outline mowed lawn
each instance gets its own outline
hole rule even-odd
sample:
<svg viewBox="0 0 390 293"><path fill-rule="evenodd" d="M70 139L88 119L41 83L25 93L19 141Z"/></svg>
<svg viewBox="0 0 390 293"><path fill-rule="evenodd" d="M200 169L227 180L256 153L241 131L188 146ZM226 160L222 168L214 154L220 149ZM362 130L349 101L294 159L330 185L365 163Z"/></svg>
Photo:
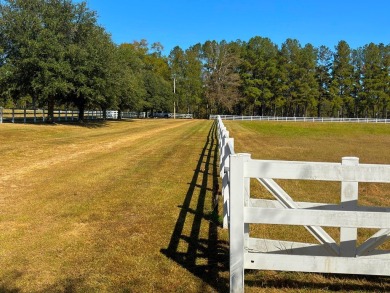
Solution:
<svg viewBox="0 0 390 293"><path fill-rule="evenodd" d="M226 291L228 280L226 233L217 226L218 218L213 216L212 197L213 184L217 181L217 142L212 121L190 120L156 120L95 123L88 123L83 126L75 125L22 125L0 124L0 292L207 292Z"/></svg>
<svg viewBox="0 0 390 293"><path fill-rule="evenodd" d="M0 124L0 292L228 292L229 278L228 234L218 223L221 207L213 207L213 192L219 180L217 141L213 121L155 119L117 122L89 123L82 125L22 125ZM235 141L236 151L252 153L252 158L324 161L340 162L342 156L359 156L362 163L375 163L390 164L390 125L342 124L299 124L225 121L226 125ZM259 292L390 291L390 280L386 277L347 276L280 272L247 271L245 279L246 292ZM327 202L338 200L338 184L324 187L316 184L280 182L295 199L310 199ZM362 185L360 198L364 204L390 206L390 186L370 184ZM299 229L291 234L277 228L251 227L253 234L278 238L311 239ZM265 191L253 185L254 196L262 196ZM371 231L363 231L362 237Z"/></svg>
<svg viewBox="0 0 390 293"><path fill-rule="evenodd" d="M223 121L234 140L236 153L242 152L251 154L253 159L328 162L341 162L342 157L349 156L359 157L360 163L373 164L390 164L390 124L385 124L323 123L265 122ZM390 292L390 277L377 277L279 272L266 272L248 271L245 278L246 292L258 292L262 289L266 292L272 291L309 292L339 291L348 292ZM339 182L329 182L286 180L276 180L285 189L294 200L329 203L339 203L341 186ZM303 227L268 225L251 225L251 236L254 237L314 243L318 243ZM390 184L373 184L359 183L359 205L390 207ZM256 197L274 199L256 180L251 180L251 196ZM358 246L377 231L372 229L358 229ZM324 228L337 242L339 238L339 228ZM390 240L379 248L384 249L390 249Z"/></svg>

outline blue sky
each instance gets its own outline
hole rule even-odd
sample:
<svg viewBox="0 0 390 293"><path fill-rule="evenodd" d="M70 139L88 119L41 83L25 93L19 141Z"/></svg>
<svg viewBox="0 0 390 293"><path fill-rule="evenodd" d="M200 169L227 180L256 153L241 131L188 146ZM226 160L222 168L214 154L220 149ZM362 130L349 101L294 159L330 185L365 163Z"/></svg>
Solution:
<svg viewBox="0 0 390 293"><path fill-rule="evenodd" d="M228 41L240 40L246 41L255 36L268 37L279 46L288 38L295 38L303 45L310 43L316 46L325 45L333 49L341 39L347 41L351 48L356 48L372 42L390 44L390 0L384 0L284 0L200 0L196 1L178 0L171 1L135 0L86 0L89 8L97 12L99 24L103 26L112 36L113 41L118 44L142 39L146 39L150 43L159 42L165 47L164 54L168 55L171 49L177 45L184 49L197 43L202 43L207 40Z"/></svg>

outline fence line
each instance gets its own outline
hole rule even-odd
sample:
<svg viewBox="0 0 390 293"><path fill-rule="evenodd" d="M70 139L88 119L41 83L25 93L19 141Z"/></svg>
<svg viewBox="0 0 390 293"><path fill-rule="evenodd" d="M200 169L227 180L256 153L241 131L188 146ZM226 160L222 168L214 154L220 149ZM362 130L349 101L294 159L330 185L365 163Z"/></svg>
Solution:
<svg viewBox="0 0 390 293"><path fill-rule="evenodd" d="M252 121L270 121L293 122L336 122L343 123L341 122L358 123L390 123L390 119L366 118L345 118L323 117L289 117L267 116L247 116L225 115L210 115L209 119L216 120L218 116L223 120L229 120Z"/></svg>
<svg viewBox="0 0 390 293"><path fill-rule="evenodd" d="M220 160L220 175L222 179L222 192L224 203L224 216L223 227L229 229L230 255L230 292L244 292L244 269L251 269L330 273L390 276L390 251L377 248L390 238L390 208L362 206L358 204L358 182L369 182L390 183L390 165L359 164L359 159L354 157L343 157L341 163L300 162L288 161L253 160L250 154L235 154L234 143L222 121L221 117L217 117ZM272 179L339 181L341 185L341 195L340 204L330 204L306 202L296 202ZM317 239L318 244L252 238L249 232L249 224L302 225ZM253 177L268 190L275 200L255 199L250 197L250 181ZM376 228L378 232L357 246L357 228ZM340 227L340 239L336 242L321 226Z"/></svg>
<svg viewBox="0 0 390 293"><path fill-rule="evenodd" d="M7 122L15 123L20 122L24 123L31 122L36 123L41 122L45 122L47 119L47 115L48 113L46 109L14 109L16 108L8 109L0 108L0 123ZM73 121L77 119L79 112L75 110L54 110L54 120L58 122L65 121ZM84 118L87 120L103 119L103 111L89 110L84 112Z"/></svg>
<svg viewBox="0 0 390 293"><path fill-rule="evenodd" d="M7 122L15 123L20 122L24 123L31 122L35 123L40 122L45 122L47 119L47 110L43 109L14 109L5 109L0 106L0 123ZM78 119L78 110L54 110L54 120L59 122L62 121L73 121ZM147 112L120 112L120 119L148 118ZM84 119L87 120L103 119L103 111L93 110L84 111ZM119 111L115 110L106 110L106 119L119 119ZM194 115L190 114L176 114L175 116L172 114L170 112L168 118L187 119L192 119Z"/></svg>

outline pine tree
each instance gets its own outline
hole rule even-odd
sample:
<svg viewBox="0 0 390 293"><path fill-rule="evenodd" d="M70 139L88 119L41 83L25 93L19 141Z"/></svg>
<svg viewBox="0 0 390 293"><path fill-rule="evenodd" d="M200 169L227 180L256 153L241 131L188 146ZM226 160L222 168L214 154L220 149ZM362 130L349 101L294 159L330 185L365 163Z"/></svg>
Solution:
<svg viewBox="0 0 390 293"><path fill-rule="evenodd" d="M297 82L298 96L298 105L301 110L298 116L310 116L315 115L317 107L319 94L316 77L316 67L317 53L314 47L310 44L306 44L304 48L301 49L298 61L298 65L300 69L299 74L296 78Z"/></svg>
<svg viewBox="0 0 390 293"><path fill-rule="evenodd" d="M316 78L318 85L318 93L319 91L317 106L317 116L320 117L329 115L330 103L329 98L330 100L330 90L331 74L330 69L331 71L333 53L328 47L324 46L319 46L317 53Z"/></svg>
<svg viewBox="0 0 390 293"><path fill-rule="evenodd" d="M336 47L336 51L334 55L334 60L332 70L331 94L332 104L332 116L350 117L354 117L354 102L352 93L353 89L353 67L351 63L351 50L348 44L344 41L340 41Z"/></svg>
<svg viewBox="0 0 390 293"><path fill-rule="evenodd" d="M351 62L353 66L353 84L352 95L354 102L355 106L354 115L355 117L359 117L364 116L366 112L364 109L367 107L366 100L364 99L362 82L363 70L364 65L363 49L362 48L358 48L351 51Z"/></svg>
<svg viewBox="0 0 390 293"><path fill-rule="evenodd" d="M363 81L363 95L367 103L367 108L369 115L375 118L380 117L386 117L389 103L389 73L390 69L389 64L389 53L388 48L382 44L378 45L371 43L364 47L364 67L362 83Z"/></svg>
<svg viewBox="0 0 390 293"><path fill-rule="evenodd" d="M251 108L251 115L267 115L274 111L276 107L274 100L275 95L274 90L277 68L277 46L271 42L269 38L254 37L246 44L244 44L242 52L243 61L241 67L240 73L242 81L242 90L243 94L247 99L248 104Z"/></svg>
<svg viewBox="0 0 390 293"><path fill-rule="evenodd" d="M379 46L381 54L381 82L383 89L383 95L381 101L381 106L382 118L388 118L388 113L390 109L390 45L379 44Z"/></svg>

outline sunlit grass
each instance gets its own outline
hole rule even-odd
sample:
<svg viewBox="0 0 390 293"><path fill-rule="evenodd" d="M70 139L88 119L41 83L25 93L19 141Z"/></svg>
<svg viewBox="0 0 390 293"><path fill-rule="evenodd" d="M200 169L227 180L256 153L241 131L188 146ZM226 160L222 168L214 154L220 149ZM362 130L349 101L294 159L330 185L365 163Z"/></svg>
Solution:
<svg viewBox="0 0 390 293"><path fill-rule="evenodd" d="M181 121L155 120L93 123L82 125L26 125L0 124L0 292L228 292L228 233L220 227L221 206L215 211L212 205L212 192L218 179L216 139L212 121ZM236 151L252 153L252 158L325 161L340 162L342 156L358 155L363 163L390 163L390 155L387 150L390 140L390 127L382 125L358 125L258 123L227 122L226 125L235 139ZM389 291L389 278L348 277L333 275L246 271L246 292L306 292L331 290L350 291ZM333 183L325 188L320 185L304 182L280 182L295 199L328 202L339 200L339 183ZM389 188L384 185L361 185L360 198L366 205L389 205ZM287 234L278 228L260 227L252 232L278 239L282 237L307 240L308 234L299 230ZM255 196L263 196L267 193L253 181L252 191Z"/></svg>
<svg viewBox="0 0 390 293"><path fill-rule="evenodd" d="M307 123L256 122L223 121L234 140L235 152L251 153L253 159L331 162L341 162L342 157L349 156L359 157L361 163L378 164L390 164L390 125L376 124ZM279 290L295 292L307 292L328 290L357 291L388 291L390 286L389 277L358 277L280 272L261 272L251 271L246 273L247 292L258 292L260 286L265 288L267 292L275 292ZM277 181L295 201L305 201L327 203L340 203L340 182L329 182L286 180ZM302 227L270 225L251 225L251 236L255 237L293 241L317 243L315 239ZM359 188L359 205L390 207L390 184L372 184L360 183ZM251 184L251 193L252 197L274 199L256 180L252 179ZM361 243L376 231L371 229L358 229L358 243ZM324 228L335 240L339 239L339 228ZM388 241L380 249L390 249L390 245Z"/></svg>
<svg viewBox="0 0 390 293"><path fill-rule="evenodd" d="M214 292L219 279L227 285L226 271L218 271L218 260L206 269L199 264L204 261L199 255L204 253L206 263L210 258L207 251L217 246L218 234L223 232L205 216L212 212L211 193L214 176L214 151L217 145L206 140L216 134L210 132L212 121L191 121L151 120L147 121L98 123L83 125L0 125L0 174L0 292L18 291L23 292L190 292ZM193 214L185 210L184 229L177 235L172 234L186 196L191 207L199 216L194 224ZM178 262L179 249L187 256L188 244L192 242L195 263ZM169 254L165 253L173 237L179 237L179 246ZM198 240L209 238L211 225L217 234L214 240L197 245ZM208 270L215 267L212 281L207 281ZM192 231L195 224L199 227L199 232ZM206 167L206 157L210 153L210 158ZM200 169L210 171L201 174ZM205 157L200 156L205 148ZM195 187L189 192L191 183Z"/></svg>
<svg viewBox="0 0 390 293"><path fill-rule="evenodd" d="M294 160L340 162L342 157L349 156L354 156L359 157L361 163L367 163L390 164L390 154L387 150L390 140L390 124L329 123L261 122L250 122L226 121L225 124L230 132L230 136L235 138L235 145L236 151L251 153L253 158L259 159Z"/></svg>

